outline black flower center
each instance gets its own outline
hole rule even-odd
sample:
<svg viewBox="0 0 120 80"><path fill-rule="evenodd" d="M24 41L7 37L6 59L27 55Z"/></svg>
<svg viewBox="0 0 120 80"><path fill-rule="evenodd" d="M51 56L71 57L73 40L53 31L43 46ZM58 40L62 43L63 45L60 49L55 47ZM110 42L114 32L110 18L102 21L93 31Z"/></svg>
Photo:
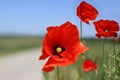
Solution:
<svg viewBox="0 0 120 80"><path fill-rule="evenodd" d="M56 46L54 47L53 48L53 55L56 55L60 58L62 58L61 53L66 50L65 49L64 47Z"/></svg>

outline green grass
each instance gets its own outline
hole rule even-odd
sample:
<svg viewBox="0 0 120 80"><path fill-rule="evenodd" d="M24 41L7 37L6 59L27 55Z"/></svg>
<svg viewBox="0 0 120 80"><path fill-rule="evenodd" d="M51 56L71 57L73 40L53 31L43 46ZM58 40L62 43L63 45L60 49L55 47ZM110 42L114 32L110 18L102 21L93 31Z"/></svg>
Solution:
<svg viewBox="0 0 120 80"><path fill-rule="evenodd" d="M63 67L59 67L60 71L59 69L60 76L60 80L85 80L84 77L83 71L82 68L82 63L87 59L95 60L95 57L97 57L97 62L98 66L101 66L102 65L103 55L102 57L103 53L102 55L103 51L103 41L105 40L91 39L84 39L83 43L90 48L89 49L89 50L84 53L85 54L80 55L79 59L78 60L78 61L73 64L69 66ZM105 45L105 57L106 55L105 60L106 61L108 60L107 56L108 58L108 54L113 54L113 41L111 40L106 40ZM45 80L57 80L57 75L56 68L54 71L47 73L44 72L45 78ZM94 71L90 71L92 72L88 72L86 75L86 78L88 77L93 80L97 80L99 79L95 79L96 75ZM118 42L116 46L117 46L117 50L119 51L116 51L120 53L120 42ZM99 67L98 71L102 68L100 67ZM89 79L85 79L88 80L89 80ZM102 76L104 76L103 74Z"/></svg>
<svg viewBox="0 0 120 80"><path fill-rule="evenodd" d="M42 46L41 45L42 38L40 37L32 37L22 36L24 37L20 36L19 37L15 36L1 36L0 39L0 56L11 54L15 52L21 51L34 48Z"/></svg>

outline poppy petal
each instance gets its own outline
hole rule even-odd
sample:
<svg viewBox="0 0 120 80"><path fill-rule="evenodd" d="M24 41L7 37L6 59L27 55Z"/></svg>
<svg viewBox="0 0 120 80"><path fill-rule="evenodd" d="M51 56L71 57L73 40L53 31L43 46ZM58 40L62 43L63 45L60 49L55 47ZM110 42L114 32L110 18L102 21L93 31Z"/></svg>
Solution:
<svg viewBox="0 0 120 80"><path fill-rule="evenodd" d="M88 24L89 24L89 20L95 20L98 15L98 11L90 4L86 3L88 2L82 1L77 8L77 16L84 22Z"/></svg>
<svg viewBox="0 0 120 80"><path fill-rule="evenodd" d="M54 70L54 67L43 67L42 70L46 72L50 72L50 71Z"/></svg>
<svg viewBox="0 0 120 80"><path fill-rule="evenodd" d="M45 52L44 48L42 51L43 54L39 57L39 60L42 60L47 58L48 57L50 56Z"/></svg>

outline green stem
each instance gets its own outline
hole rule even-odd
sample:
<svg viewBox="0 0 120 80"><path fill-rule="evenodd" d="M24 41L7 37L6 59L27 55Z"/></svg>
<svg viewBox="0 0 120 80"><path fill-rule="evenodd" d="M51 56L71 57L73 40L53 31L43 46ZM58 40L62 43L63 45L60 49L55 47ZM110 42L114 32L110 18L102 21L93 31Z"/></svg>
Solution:
<svg viewBox="0 0 120 80"><path fill-rule="evenodd" d="M84 80L86 80L86 76L84 72L83 78L84 76Z"/></svg>
<svg viewBox="0 0 120 80"><path fill-rule="evenodd" d="M64 80L70 80L70 77L69 74L70 76L69 71L69 66L64 70L66 70L65 75L66 73L65 78Z"/></svg>
<svg viewBox="0 0 120 80"><path fill-rule="evenodd" d="M77 68L78 68L79 80L80 80L82 75L84 78L84 75L82 71L82 66L79 66L82 64L80 58L80 57L79 55L78 62L79 60L78 64L79 64Z"/></svg>
<svg viewBox="0 0 120 80"><path fill-rule="evenodd" d="M94 72L94 80L96 80L97 75L95 70Z"/></svg>
<svg viewBox="0 0 120 80"><path fill-rule="evenodd" d="M114 42L113 52L114 54L114 65L117 70L117 60L116 47L116 42ZM117 72L117 71L116 69L115 72L115 76Z"/></svg>
<svg viewBox="0 0 120 80"><path fill-rule="evenodd" d="M87 74L86 75L86 80L89 80L89 78Z"/></svg>
<svg viewBox="0 0 120 80"><path fill-rule="evenodd" d="M103 49L103 53L102 57L103 55L103 60L101 65L100 66L99 72L98 75L98 79L100 80L102 79L103 76L101 76L102 72L103 71L104 71L104 66L103 68L104 61L105 55L104 56L105 50L105 45L106 37L103 42L103 46L102 44ZM103 70L102 70L102 69L103 69ZM100 78L101 78L101 79L100 79Z"/></svg>
<svg viewBox="0 0 120 80"><path fill-rule="evenodd" d="M104 79L103 75L102 77L101 74L106 75L104 74L105 72L104 65L105 61L104 63L105 55L105 45L106 37L103 42L103 55L102 68L104 70L101 70L100 76ZM102 71L103 71L103 72L102 73Z"/></svg>
<svg viewBox="0 0 120 80"><path fill-rule="evenodd" d="M59 80L59 67L57 67L57 76L58 80Z"/></svg>
<svg viewBox="0 0 120 80"><path fill-rule="evenodd" d="M115 56L115 63L116 61L116 42L114 42L113 52ZM116 63L115 64L116 66Z"/></svg>
<svg viewBox="0 0 120 80"><path fill-rule="evenodd" d="M105 52L105 45L106 37L103 42L103 62L104 64Z"/></svg>
<svg viewBox="0 0 120 80"><path fill-rule="evenodd" d="M78 67L79 79L80 80L81 79L80 76L83 76L83 79L85 77L83 73L82 72L82 67ZM82 19L80 22L80 41L82 41ZM78 59L80 61L78 63L81 65L82 64L80 59L80 55Z"/></svg>
<svg viewBox="0 0 120 80"><path fill-rule="evenodd" d="M82 19L80 22L80 34L81 36L80 37L82 42Z"/></svg>

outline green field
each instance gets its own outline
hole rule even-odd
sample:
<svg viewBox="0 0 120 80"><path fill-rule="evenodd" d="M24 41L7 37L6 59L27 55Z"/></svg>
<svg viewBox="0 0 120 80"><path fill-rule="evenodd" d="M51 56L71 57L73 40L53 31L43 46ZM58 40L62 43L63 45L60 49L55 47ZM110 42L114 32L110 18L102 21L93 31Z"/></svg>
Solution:
<svg viewBox="0 0 120 80"><path fill-rule="evenodd" d="M35 37L21 36L0 36L0 56L11 54L16 52L25 50L34 48L42 46L41 45L42 38L40 37Z"/></svg>
<svg viewBox="0 0 120 80"><path fill-rule="evenodd" d="M103 71L103 68L101 67L103 58L102 53L103 55L103 41L105 40L91 39L84 39L83 43L90 48L89 49L89 50L84 53L85 54L80 55L80 56L77 62L69 66L63 67L59 67L59 70L60 80L102 80L104 80L99 78L99 79L98 78L98 74L97 76L99 70ZM84 74L82 70L82 66L81 66L83 62L87 59L90 59L94 61L96 56L97 56L97 63L99 68L98 71L94 72L94 71L89 72L86 74ZM105 59L106 65L108 60L108 55L111 54L113 54L113 48L114 44L112 40L106 40L105 43ZM57 74L56 70L57 72L56 68L54 71L47 73L44 72L45 78L45 80L57 80ZM120 42L118 42L116 46L117 48L117 54L118 52L120 56ZM110 58L111 64L112 65L113 58ZM100 76L102 77L105 75L103 74ZM112 66L109 67L112 69ZM114 79L109 79L112 80L116 80ZM120 67L120 64L119 65Z"/></svg>
<svg viewBox="0 0 120 80"><path fill-rule="evenodd" d="M78 61L73 64L69 66L63 67L59 67L60 80L85 80L84 77L86 77L86 80L101 80L97 78L99 76L96 76L100 70L103 71L101 67L102 62L103 58L102 54L103 52L103 41L105 40L95 39L84 39L82 42L87 46L89 47L89 50L87 51L79 57ZM20 51L26 50L39 47L39 48L41 47L42 39L44 38L40 37L28 37L24 36L26 37L20 36L22 37L12 36L8 36L4 37L0 37L0 57L3 56L12 54L17 52ZM97 55L97 63L99 67L98 71L96 72L93 71L89 72L84 76L82 69L82 63L87 59L95 60L95 58ZM114 45L113 40L106 40L105 43L105 57L106 55L105 60L107 65L108 58L108 55L111 54L113 54L113 49ZM44 73L46 72L42 73L45 75L45 80L57 80L57 75L56 68L55 70L49 73ZM117 47L116 51L117 51L118 54L119 52L119 58L120 56L120 41L118 41L116 47ZM113 58L110 58L111 62L111 65L113 65ZM103 76L104 76L104 74L100 75ZM109 80L113 80L115 79L111 79ZM112 66L109 67L112 68ZM87 79L88 78L90 79Z"/></svg>

